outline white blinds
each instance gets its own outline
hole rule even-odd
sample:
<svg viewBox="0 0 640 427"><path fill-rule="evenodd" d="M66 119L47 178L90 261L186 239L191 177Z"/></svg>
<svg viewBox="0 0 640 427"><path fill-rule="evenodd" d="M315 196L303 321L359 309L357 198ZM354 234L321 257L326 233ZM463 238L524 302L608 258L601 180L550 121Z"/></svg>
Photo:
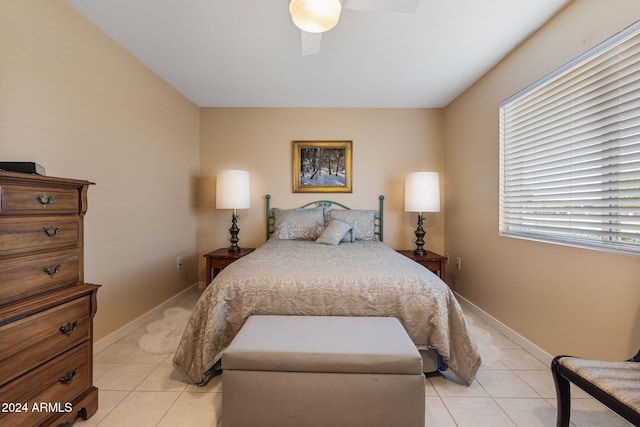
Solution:
<svg viewBox="0 0 640 427"><path fill-rule="evenodd" d="M556 241L574 245L595 245L621 251L640 252L640 21L551 75L503 102L500 111L501 144L500 205L500 232L505 235Z"/></svg>

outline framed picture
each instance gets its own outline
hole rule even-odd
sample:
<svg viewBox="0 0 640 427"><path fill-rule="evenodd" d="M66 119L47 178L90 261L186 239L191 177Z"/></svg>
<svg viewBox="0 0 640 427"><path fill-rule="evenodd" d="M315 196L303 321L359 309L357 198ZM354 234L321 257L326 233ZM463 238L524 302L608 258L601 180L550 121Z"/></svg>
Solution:
<svg viewBox="0 0 640 427"><path fill-rule="evenodd" d="M352 141L293 141L293 192L352 192L352 180L351 176L352 166Z"/></svg>

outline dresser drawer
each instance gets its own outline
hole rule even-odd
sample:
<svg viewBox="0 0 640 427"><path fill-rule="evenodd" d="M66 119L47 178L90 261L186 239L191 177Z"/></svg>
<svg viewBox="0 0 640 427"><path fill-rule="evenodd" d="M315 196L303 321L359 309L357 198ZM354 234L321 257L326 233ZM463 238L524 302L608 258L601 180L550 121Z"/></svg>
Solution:
<svg viewBox="0 0 640 427"><path fill-rule="evenodd" d="M57 357L24 375L0 387L0 401L6 404L13 403L13 412L0 412L0 423L3 427L36 425L39 421L49 416L54 412L66 412L77 411L78 408L72 408L70 403L73 398L91 386L90 359L90 348L89 343L84 343ZM27 411L17 412L17 405ZM34 411L34 404L37 409L44 409L40 411ZM47 405L45 408L41 407L42 404Z"/></svg>
<svg viewBox="0 0 640 427"><path fill-rule="evenodd" d="M80 191L76 188L67 188L39 186L24 186L7 184L0 187L0 215L33 214L49 215L54 214L77 214L80 210Z"/></svg>
<svg viewBox="0 0 640 427"><path fill-rule="evenodd" d="M34 217L16 218L0 217L0 257L10 255L25 254L31 252L53 250L78 246L80 234L80 217L69 217L59 216L57 217Z"/></svg>
<svg viewBox="0 0 640 427"><path fill-rule="evenodd" d="M90 297L88 295L77 299L0 326L0 385L19 376L56 355L61 353L90 338L90 317L91 305Z"/></svg>
<svg viewBox="0 0 640 427"><path fill-rule="evenodd" d="M13 258L0 259L0 304L14 301L51 290L79 283L81 271L79 249L76 248L57 252Z"/></svg>

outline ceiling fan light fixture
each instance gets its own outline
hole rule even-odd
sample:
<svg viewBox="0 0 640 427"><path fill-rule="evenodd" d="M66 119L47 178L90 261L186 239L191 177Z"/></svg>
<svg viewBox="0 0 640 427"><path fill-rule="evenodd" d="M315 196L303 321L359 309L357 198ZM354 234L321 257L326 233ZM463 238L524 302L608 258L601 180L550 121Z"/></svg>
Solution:
<svg viewBox="0 0 640 427"><path fill-rule="evenodd" d="M340 0L291 0L289 6L290 14L295 25L301 30L312 33L321 33L331 30L337 23L339 19L342 7Z"/></svg>

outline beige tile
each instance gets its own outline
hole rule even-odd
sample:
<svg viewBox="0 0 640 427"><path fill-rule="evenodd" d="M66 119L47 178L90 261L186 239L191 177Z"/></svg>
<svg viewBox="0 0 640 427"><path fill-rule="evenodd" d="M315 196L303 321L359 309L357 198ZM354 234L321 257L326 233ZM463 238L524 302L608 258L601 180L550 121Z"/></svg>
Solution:
<svg viewBox="0 0 640 427"><path fill-rule="evenodd" d="M543 427L554 426L556 422L556 409L548 403L545 399L496 399L497 403L505 412L518 426L535 427Z"/></svg>
<svg viewBox="0 0 640 427"><path fill-rule="evenodd" d="M488 370L480 369L476 376L476 380L492 397L515 398L537 398L541 397L517 375L511 371L499 370Z"/></svg>
<svg viewBox="0 0 640 427"><path fill-rule="evenodd" d="M456 383L444 377L433 377L429 379L433 387L439 396L448 396L471 397L485 397L489 395L486 392L476 380L469 386Z"/></svg>
<svg viewBox="0 0 640 427"><path fill-rule="evenodd" d="M105 349L99 353L94 357L94 362L99 363L114 363L129 362L129 356L139 347L134 343L129 343L117 342L112 344Z"/></svg>
<svg viewBox="0 0 640 427"><path fill-rule="evenodd" d="M485 332L484 338L475 340L477 348L482 360L482 367L489 369L506 369L506 367L502 361L504 358L503 351L491 342L491 336ZM474 336L479 336L478 332L474 332Z"/></svg>
<svg viewBox="0 0 640 427"><path fill-rule="evenodd" d="M167 364L173 364L173 360L175 356L175 351L174 353L168 354L166 358L162 361L162 363Z"/></svg>
<svg viewBox="0 0 640 427"><path fill-rule="evenodd" d="M510 369L518 369L522 370L527 369L534 369L541 370L548 369L550 368L524 350L520 349L503 349L503 363Z"/></svg>
<svg viewBox="0 0 640 427"><path fill-rule="evenodd" d="M572 383L570 383L570 394L572 398L583 399L592 399L591 395L590 395L586 392Z"/></svg>
<svg viewBox="0 0 640 427"><path fill-rule="evenodd" d="M127 397L108 414L105 417L99 424L100 427L107 427L111 426L124 427L149 427L156 426L169 409L178 398L181 393L175 392L142 392L134 391L127 395Z"/></svg>
<svg viewBox="0 0 640 427"><path fill-rule="evenodd" d="M118 364L114 363L94 363L93 366L93 376L94 382L99 378L105 374L111 369Z"/></svg>
<svg viewBox="0 0 640 427"><path fill-rule="evenodd" d="M425 377L425 395L428 397L437 397L438 395L436 391L431 382L429 377Z"/></svg>
<svg viewBox="0 0 640 427"><path fill-rule="evenodd" d="M552 399L556 398L556 393L555 386L551 372L548 368L547 370L514 370L513 372L521 378L543 398Z"/></svg>
<svg viewBox="0 0 640 427"><path fill-rule="evenodd" d="M220 420L222 413L222 395L218 393L196 393L184 392L179 397L159 423L157 427L176 427L174 426L186 427L217 426Z"/></svg>
<svg viewBox="0 0 640 427"><path fill-rule="evenodd" d="M458 427L506 427L515 425L493 399L489 398L471 397L443 397L442 399L455 421Z"/></svg>
<svg viewBox="0 0 640 427"><path fill-rule="evenodd" d="M575 390L572 383L571 386L571 396L572 400L577 399L592 399L592 397L581 390L579 390L576 386ZM557 407L557 398L558 397L554 396L552 397L548 397L547 399L552 406ZM580 392L576 398L574 391Z"/></svg>
<svg viewBox="0 0 640 427"><path fill-rule="evenodd" d="M594 399L590 395L571 383L570 384L570 395L572 400L577 399ZM554 391L554 395L546 398L554 407L557 407L557 397ZM522 372L521 370L517 372Z"/></svg>
<svg viewBox="0 0 640 427"><path fill-rule="evenodd" d="M177 300L173 306L176 307L181 307L187 309L192 310L204 289L197 289L197 287L193 287L188 291L183 294L180 299Z"/></svg>
<svg viewBox="0 0 640 427"><path fill-rule="evenodd" d="M521 347L505 335L500 332L496 330L487 330L491 335L493 340L492 343L501 349L520 349Z"/></svg>
<svg viewBox="0 0 640 427"><path fill-rule="evenodd" d="M570 419L571 423L577 427L627 427L632 425L627 422L594 399L572 399L571 404L571 414Z"/></svg>
<svg viewBox="0 0 640 427"><path fill-rule="evenodd" d="M148 353L139 348L136 343L136 348L130 353L126 361L126 362L131 363L143 363L158 364L164 362L170 354L156 354Z"/></svg>
<svg viewBox="0 0 640 427"><path fill-rule="evenodd" d="M425 407L425 426L432 427L456 427L456 424L447 408L439 397L427 397Z"/></svg>
<svg viewBox="0 0 640 427"><path fill-rule="evenodd" d="M494 357L487 357L485 353L480 348L480 352L482 359L482 363L481 367L485 369L500 369L505 370L510 369L503 363L502 358L498 359Z"/></svg>
<svg viewBox="0 0 640 427"><path fill-rule="evenodd" d="M119 391L99 390L98 397L99 403L97 412L92 417L87 420L83 420L81 419L77 420L74 426L79 426L86 427L98 425L98 423L120 403L131 392L127 391Z"/></svg>
<svg viewBox="0 0 640 427"><path fill-rule="evenodd" d="M218 375L210 380L208 384L204 386L198 386L194 384L189 384L185 391L189 392L200 393L220 393L223 391L222 376Z"/></svg>
<svg viewBox="0 0 640 427"><path fill-rule="evenodd" d="M466 318L467 322L472 324L486 331L491 331L495 330L494 328L489 325L486 321L481 318L476 314L467 310L465 313Z"/></svg>
<svg viewBox="0 0 640 427"><path fill-rule="evenodd" d="M119 340L118 341L118 342L123 343L130 343L137 344L139 338L146 334L146 325L142 325L144 326L139 327L125 336Z"/></svg>
<svg viewBox="0 0 640 427"><path fill-rule="evenodd" d="M95 381L95 385L100 390L134 390L157 366L150 364L128 364L122 363L115 366Z"/></svg>
<svg viewBox="0 0 640 427"><path fill-rule="evenodd" d="M188 384L185 378L170 365L164 364L160 364L134 389L137 391L177 391L179 392L184 391Z"/></svg>

